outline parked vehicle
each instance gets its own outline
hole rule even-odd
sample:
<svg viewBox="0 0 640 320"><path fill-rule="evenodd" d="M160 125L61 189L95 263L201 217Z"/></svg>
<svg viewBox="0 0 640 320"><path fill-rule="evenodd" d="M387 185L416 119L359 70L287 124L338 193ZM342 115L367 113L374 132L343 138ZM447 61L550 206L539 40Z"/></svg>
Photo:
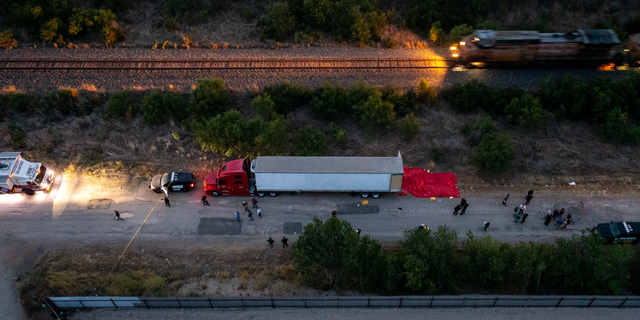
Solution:
<svg viewBox="0 0 640 320"><path fill-rule="evenodd" d="M21 152L2 152L0 155L0 194L24 193L29 195L33 195L37 192L48 192L51 188L54 182L54 172L40 163L35 163L27 161L21 157Z"/></svg>
<svg viewBox="0 0 640 320"><path fill-rule="evenodd" d="M185 192L191 190L195 188L196 180L194 173L178 172L172 172L161 175L157 175L152 178L149 183L149 188L157 193L162 193L162 187L166 188L167 191L177 191L179 190Z"/></svg>
<svg viewBox="0 0 640 320"><path fill-rule="evenodd" d="M640 222L613 222L607 223L598 224L596 228L602 237L610 243L614 242L622 243L626 241L630 241L637 244L640 239Z"/></svg>
<svg viewBox="0 0 640 320"><path fill-rule="evenodd" d="M246 196L255 194L261 197L267 194L273 197L280 192L348 192L359 193L364 198L370 197L377 198L384 192L399 192L402 186L403 168L400 152L397 157L267 157L261 156L251 162L247 159L234 160L226 163L216 172L209 174L204 180L204 190L213 196L228 195Z"/></svg>

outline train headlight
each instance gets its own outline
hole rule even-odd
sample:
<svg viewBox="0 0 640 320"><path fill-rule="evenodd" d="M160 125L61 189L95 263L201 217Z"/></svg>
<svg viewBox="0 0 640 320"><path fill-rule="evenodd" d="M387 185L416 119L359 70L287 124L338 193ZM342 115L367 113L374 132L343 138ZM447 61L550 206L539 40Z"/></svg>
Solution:
<svg viewBox="0 0 640 320"><path fill-rule="evenodd" d="M460 41L460 45L463 46L466 44L463 40L461 43Z"/></svg>
<svg viewBox="0 0 640 320"><path fill-rule="evenodd" d="M452 54L452 57L458 57L458 54Z"/></svg>
<svg viewBox="0 0 640 320"><path fill-rule="evenodd" d="M453 50L451 51L456 50L457 50L457 47L456 46L452 46L451 48L450 46L450 50Z"/></svg>

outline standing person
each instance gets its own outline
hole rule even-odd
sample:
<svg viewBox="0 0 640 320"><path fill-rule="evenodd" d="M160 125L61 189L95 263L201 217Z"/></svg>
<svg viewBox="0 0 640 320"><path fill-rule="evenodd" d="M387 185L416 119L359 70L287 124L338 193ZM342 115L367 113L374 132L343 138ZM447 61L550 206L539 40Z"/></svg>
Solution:
<svg viewBox="0 0 640 320"><path fill-rule="evenodd" d="M526 210L526 206L525 204L521 204L519 207L519 212L521 215L524 214L525 210Z"/></svg>
<svg viewBox="0 0 640 320"><path fill-rule="evenodd" d="M567 228L568 224L569 224L568 219L565 218L563 221L563 225L562 225L561 229L563 229L563 230Z"/></svg>
<svg viewBox="0 0 640 320"><path fill-rule="evenodd" d="M568 213L568 215L566 219L565 220L567 227L571 222L572 224L572 218L571 213Z"/></svg>
<svg viewBox="0 0 640 320"><path fill-rule="evenodd" d="M249 221L254 221L253 215L251 211L249 209L248 213L248 217Z"/></svg>
<svg viewBox="0 0 640 320"><path fill-rule="evenodd" d="M460 215L466 214L465 213L466 211L469 206L469 204L465 201L464 205L462 207L462 212L461 210Z"/></svg>
<svg viewBox="0 0 640 320"><path fill-rule="evenodd" d="M562 218L563 214L565 213L565 209L563 208L562 208L559 213L558 217L561 218Z"/></svg>
<svg viewBox="0 0 640 320"><path fill-rule="evenodd" d="M519 211L518 213L516 213L514 222L517 223L519 222L521 215Z"/></svg>
<svg viewBox="0 0 640 320"><path fill-rule="evenodd" d="M257 213L257 214L259 218L260 220L262 216L261 212L261 208L258 208Z"/></svg>
<svg viewBox="0 0 640 320"><path fill-rule="evenodd" d="M201 200L203 204L203 206L209 206L210 204L208 203L206 195L203 195L201 199Z"/></svg>
<svg viewBox="0 0 640 320"><path fill-rule="evenodd" d="M288 239L283 236L283 239L281 240L283 248L286 247L288 247Z"/></svg>
<svg viewBox="0 0 640 320"><path fill-rule="evenodd" d="M524 213L524 215L522 217L521 223L524 223L529 214L528 213Z"/></svg>
<svg viewBox="0 0 640 320"><path fill-rule="evenodd" d="M484 222L484 231L487 231L488 226L489 228L490 222L486 221L484 221Z"/></svg>
<svg viewBox="0 0 640 320"><path fill-rule="evenodd" d="M234 214L237 221L240 222L239 216L239 212L237 210Z"/></svg>
<svg viewBox="0 0 640 320"><path fill-rule="evenodd" d="M269 239L265 240L269 243L267 244L271 247L269 249L273 248L273 243L275 242L270 236Z"/></svg>
<svg viewBox="0 0 640 320"><path fill-rule="evenodd" d="M564 221L560 218L558 218L556 222L555 228L558 229L560 226L561 228L564 223Z"/></svg>
<svg viewBox="0 0 640 320"><path fill-rule="evenodd" d="M120 217L120 213L117 211L115 211L114 215L116 219L116 221L120 220L124 220L124 219Z"/></svg>
<svg viewBox="0 0 640 320"><path fill-rule="evenodd" d="M548 213L545 218L545 220L544 225L547 226L548 226L548 225L552 220L553 219L552 215Z"/></svg>
<svg viewBox="0 0 640 320"><path fill-rule="evenodd" d="M534 190L529 190L526 197L525 196L526 202L526 204L529 204L532 198L533 198Z"/></svg>
<svg viewBox="0 0 640 320"><path fill-rule="evenodd" d="M420 230L425 229L425 227L423 223L422 225L417 228Z"/></svg>
<svg viewBox="0 0 640 320"><path fill-rule="evenodd" d="M336 217L337 219L337 211L333 210L335 211L332 211L331 215L333 216L331 217Z"/></svg>
<svg viewBox="0 0 640 320"><path fill-rule="evenodd" d="M461 205L456 205L456 207L454 209L453 215L457 215L460 209L461 209Z"/></svg>
<svg viewBox="0 0 640 320"><path fill-rule="evenodd" d="M507 204L509 197L510 194L507 194L503 200L502 203L504 206L507 206Z"/></svg>
<svg viewBox="0 0 640 320"><path fill-rule="evenodd" d="M169 198L165 196L164 199L165 205L166 207L170 207L170 202Z"/></svg>
<svg viewBox="0 0 640 320"><path fill-rule="evenodd" d="M465 204L467 204L466 198L461 198L460 206L463 207L464 207Z"/></svg>
<svg viewBox="0 0 640 320"><path fill-rule="evenodd" d="M248 203L245 201L243 201L242 206L244 207L245 211L245 212L249 211L248 207Z"/></svg>
<svg viewBox="0 0 640 320"><path fill-rule="evenodd" d="M555 208L552 216L552 220L553 219L555 220L559 215L559 211L556 209Z"/></svg>
<svg viewBox="0 0 640 320"><path fill-rule="evenodd" d="M252 206L253 204L252 208L258 208L257 203L259 202L254 198L251 199Z"/></svg>
<svg viewBox="0 0 640 320"><path fill-rule="evenodd" d="M356 231L359 236L361 232L361 229L359 228L357 228Z"/></svg>

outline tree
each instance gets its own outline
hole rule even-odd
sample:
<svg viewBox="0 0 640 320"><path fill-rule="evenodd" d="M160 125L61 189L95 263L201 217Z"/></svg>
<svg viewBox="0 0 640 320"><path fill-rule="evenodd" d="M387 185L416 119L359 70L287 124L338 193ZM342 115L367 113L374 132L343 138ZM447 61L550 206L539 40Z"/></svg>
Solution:
<svg viewBox="0 0 640 320"><path fill-rule="evenodd" d="M280 156L287 153L289 139L288 138L287 129L284 118L280 116L267 123L262 131L255 139L255 143L257 151L257 155L276 155Z"/></svg>
<svg viewBox="0 0 640 320"><path fill-rule="evenodd" d="M267 37L277 41L281 41L293 34L295 30L296 21L295 17L292 13L288 4L284 2L276 2L270 7L266 16L263 21L265 28L263 34Z"/></svg>
<svg viewBox="0 0 640 320"><path fill-rule="evenodd" d="M310 102L311 109L315 117L331 120L348 111L347 91L337 83L332 87L328 82L325 82L322 87L316 89Z"/></svg>
<svg viewBox="0 0 640 320"><path fill-rule="evenodd" d="M386 270L386 257L379 242L375 240L371 239L369 235L364 235L360 240L354 254L356 258L356 262L354 270L352 272L359 286L364 289L371 289L379 286L378 281L383 277Z"/></svg>
<svg viewBox="0 0 640 320"><path fill-rule="evenodd" d="M508 135L497 135L491 134L482 138L481 142L476 148L473 155L472 160L481 171L485 171L489 173L501 173L511 168L513 161L515 150Z"/></svg>
<svg viewBox="0 0 640 320"><path fill-rule="evenodd" d="M420 122L418 118L411 113L398 121L399 127L401 132L407 141L411 141L419 134L420 128Z"/></svg>
<svg viewBox="0 0 640 320"><path fill-rule="evenodd" d="M315 215L312 222L305 226L304 230L292 247L292 257L295 262L297 270L308 283L320 282L331 288L339 288L344 285L348 285L353 270L357 269L358 263L357 254L359 250L359 236L347 221L331 218L324 222ZM374 248L360 248L360 251L373 252ZM368 282L367 275L363 273L363 280Z"/></svg>
<svg viewBox="0 0 640 320"><path fill-rule="evenodd" d="M300 106L307 104L311 96L311 89L305 85L297 84L292 85L289 81L284 81L286 82L264 87L264 93L269 95L274 103L274 111L279 114L286 115Z"/></svg>
<svg viewBox="0 0 640 320"><path fill-rule="evenodd" d="M602 126L602 134L606 139L618 142L622 142L626 138L625 134L627 131L627 119L628 121L627 113L623 113L620 109L616 107L607 114L605 122Z"/></svg>
<svg viewBox="0 0 640 320"><path fill-rule="evenodd" d="M326 153L326 138L325 134L321 131L314 128L310 126L306 126L299 130L296 135L295 140L296 156L324 156Z"/></svg>
<svg viewBox="0 0 640 320"><path fill-rule="evenodd" d="M518 126L520 129L541 127L546 124L548 117L547 113L542 109L542 105L539 98L533 98L529 95L525 95L520 98L515 98L505 107L504 112L507 116L507 121Z"/></svg>
<svg viewBox="0 0 640 320"><path fill-rule="evenodd" d="M492 240L491 236L484 236L478 239L474 237L471 231L466 232L468 239L463 242L463 248L465 255L465 260L464 264L470 276L469 281L475 283L480 287L487 288L495 288L500 286L508 278L511 268L513 251L512 247L508 244Z"/></svg>
<svg viewBox="0 0 640 320"><path fill-rule="evenodd" d="M421 79L418 85L417 90L417 96L420 101L428 105L429 106L436 101L438 95L437 90L437 89L431 86L430 85L426 79Z"/></svg>
<svg viewBox="0 0 640 320"><path fill-rule="evenodd" d="M431 41L437 45L442 45L446 43L447 41L447 36L445 32L442 28L441 23L440 21L436 21L438 22L433 23L430 30L429 36Z"/></svg>
<svg viewBox="0 0 640 320"><path fill-rule="evenodd" d="M200 143L203 151L223 152L228 156L235 154L245 140L245 124L240 112L235 110L229 110L222 115L218 115L205 122L197 132L196 140Z"/></svg>
<svg viewBox="0 0 640 320"><path fill-rule="evenodd" d="M265 93L265 94L259 96L253 99L251 103L251 107L256 110L257 114L269 121L274 112L275 105L271 98L269 94Z"/></svg>
<svg viewBox="0 0 640 320"><path fill-rule="evenodd" d="M347 140L346 133L346 131L339 126L333 122L331 122L328 127L328 130L331 137L340 147L340 148L345 149L349 147Z"/></svg>
<svg viewBox="0 0 640 320"><path fill-rule="evenodd" d="M143 112L142 119L145 124L153 125L166 123L171 116L176 120L180 121L185 119L187 115L188 102L183 95L177 92L169 91L150 91L145 96L142 102L142 108Z"/></svg>
<svg viewBox="0 0 640 320"><path fill-rule="evenodd" d="M131 92L125 91L118 91L110 94L108 105L106 110L108 115L113 117L124 118L130 118L134 116L138 113L139 109L139 101L137 101Z"/></svg>
<svg viewBox="0 0 640 320"><path fill-rule="evenodd" d="M462 24L456 26L451 29L449 35L449 39L452 43L457 44L459 43L462 38L463 37L469 35L473 33L473 26L469 26L466 24Z"/></svg>
<svg viewBox="0 0 640 320"><path fill-rule="evenodd" d="M220 78L203 78L197 80L197 85L195 90L193 90L190 101L189 113L194 117L202 119L212 116L214 116L221 112L227 101L228 94L224 87L224 81Z"/></svg>

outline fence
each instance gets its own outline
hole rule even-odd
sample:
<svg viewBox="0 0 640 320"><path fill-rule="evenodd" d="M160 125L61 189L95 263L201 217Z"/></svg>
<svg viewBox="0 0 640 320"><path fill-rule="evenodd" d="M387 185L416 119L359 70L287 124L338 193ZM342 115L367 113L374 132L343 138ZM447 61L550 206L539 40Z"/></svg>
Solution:
<svg viewBox="0 0 640 320"><path fill-rule="evenodd" d="M164 297L160 298L146 297L53 297L49 298L51 305L61 309L124 308L269 308L438 308L470 308L493 307L552 307L556 308L563 307L588 308L600 307L619 308L640 308L640 297L614 296L396 296L352 297L259 297L216 297L212 298L200 297Z"/></svg>

